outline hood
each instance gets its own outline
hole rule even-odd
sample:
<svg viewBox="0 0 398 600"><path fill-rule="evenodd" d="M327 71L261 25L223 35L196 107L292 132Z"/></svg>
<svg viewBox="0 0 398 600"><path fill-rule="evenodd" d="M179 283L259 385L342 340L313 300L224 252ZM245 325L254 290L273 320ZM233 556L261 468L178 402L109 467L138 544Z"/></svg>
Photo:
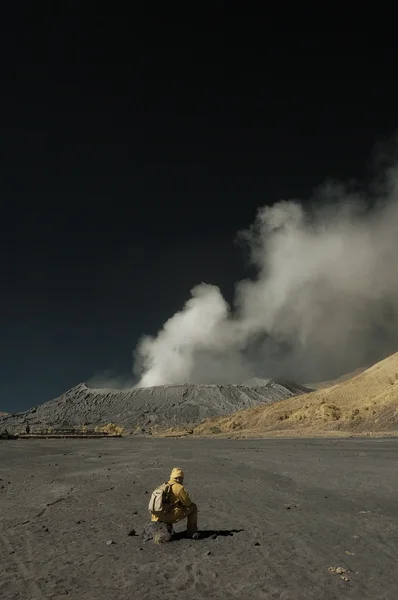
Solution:
<svg viewBox="0 0 398 600"><path fill-rule="evenodd" d="M173 468L171 472L170 479L170 480L174 480L178 479L183 480L184 478L184 472L179 468Z"/></svg>

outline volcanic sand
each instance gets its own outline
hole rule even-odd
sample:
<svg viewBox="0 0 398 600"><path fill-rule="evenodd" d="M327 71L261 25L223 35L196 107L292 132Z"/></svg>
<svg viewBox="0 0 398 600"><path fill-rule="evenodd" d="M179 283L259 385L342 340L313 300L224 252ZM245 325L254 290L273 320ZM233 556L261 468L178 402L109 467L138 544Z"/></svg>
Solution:
<svg viewBox="0 0 398 600"><path fill-rule="evenodd" d="M0 563L2 599L45 599L94 600L242 598L252 599L396 599L398 588L397 548L398 441L389 439L274 439L252 440L155 439L130 436L122 439L0 441ZM200 529L205 530L205 538L198 541L182 539L163 545L143 544L139 536L128 536L133 527L139 535L148 519L147 506L151 490L164 480L173 466L180 466L186 470L186 486L199 507ZM216 530L221 531L215 540L208 537ZM329 567L348 570L344 572L329 571Z"/></svg>

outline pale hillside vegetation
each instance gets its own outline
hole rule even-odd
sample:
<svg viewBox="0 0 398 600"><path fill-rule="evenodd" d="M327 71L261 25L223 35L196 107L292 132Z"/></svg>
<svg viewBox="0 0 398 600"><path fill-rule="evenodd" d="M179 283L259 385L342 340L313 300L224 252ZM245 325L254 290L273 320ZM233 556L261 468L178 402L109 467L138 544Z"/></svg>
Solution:
<svg viewBox="0 0 398 600"><path fill-rule="evenodd" d="M229 434L234 435L244 434L302 435L333 434L338 433L393 432L398 430L398 352L348 380L337 384L332 387L274 403L267 406L262 405L235 413L229 416L209 420L197 426L194 430L195 435Z"/></svg>

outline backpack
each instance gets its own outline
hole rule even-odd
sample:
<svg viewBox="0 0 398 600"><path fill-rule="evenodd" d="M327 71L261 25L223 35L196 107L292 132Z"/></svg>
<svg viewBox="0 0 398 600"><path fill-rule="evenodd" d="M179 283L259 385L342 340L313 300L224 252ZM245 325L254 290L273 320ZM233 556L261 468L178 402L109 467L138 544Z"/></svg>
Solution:
<svg viewBox="0 0 398 600"><path fill-rule="evenodd" d="M172 508L173 504L170 502L169 497L172 486L167 482L157 487L154 491L153 491L149 502L148 509L151 513L155 515L159 515L163 513Z"/></svg>

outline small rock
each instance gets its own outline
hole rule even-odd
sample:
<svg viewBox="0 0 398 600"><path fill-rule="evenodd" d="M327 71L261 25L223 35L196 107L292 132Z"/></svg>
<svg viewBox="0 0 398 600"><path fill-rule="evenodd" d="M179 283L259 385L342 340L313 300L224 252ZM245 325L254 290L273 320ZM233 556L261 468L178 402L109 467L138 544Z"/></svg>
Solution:
<svg viewBox="0 0 398 600"><path fill-rule="evenodd" d="M149 492L146 490L144 493L144 495L148 494Z"/></svg>
<svg viewBox="0 0 398 600"><path fill-rule="evenodd" d="M114 544L114 541L112 540L107 540L106 543L107 546L110 546Z"/></svg>
<svg viewBox="0 0 398 600"><path fill-rule="evenodd" d="M138 513L138 512L136 509L134 512L133 510L133 515L137 515Z"/></svg>
<svg viewBox="0 0 398 600"><path fill-rule="evenodd" d="M75 522L77 523L75 524L81 524L81 521L79 520Z"/></svg>
<svg viewBox="0 0 398 600"><path fill-rule="evenodd" d="M332 573L342 574L347 572L347 569L346 569L342 567L336 567L332 566L328 568L328 571Z"/></svg>
<svg viewBox="0 0 398 600"><path fill-rule="evenodd" d="M218 535L217 537L217 534L212 534L210 537L210 539L217 539Z"/></svg>
<svg viewBox="0 0 398 600"><path fill-rule="evenodd" d="M108 468L107 470L110 471L112 469Z"/></svg>
<svg viewBox="0 0 398 600"><path fill-rule="evenodd" d="M127 535L130 536L135 536L137 535L135 529L131 529L131 531L130 529Z"/></svg>
<svg viewBox="0 0 398 600"><path fill-rule="evenodd" d="M260 543L259 542L255 542L254 545L255 546L260 546Z"/></svg>
<svg viewBox="0 0 398 600"><path fill-rule="evenodd" d="M351 581L349 579L349 578L343 575L341 575L341 579L347 582Z"/></svg>
<svg viewBox="0 0 398 600"><path fill-rule="evenodd" d="M206 553L206 557L207 556L211 555L211 551L207 551Z"/></svg>
<svg viewBox="0 0 398 600"><path fill-rule="evenodd" d="M356 555L354 553L347 550L346 549L345 554L348 555L352 556Z"/></svg>

